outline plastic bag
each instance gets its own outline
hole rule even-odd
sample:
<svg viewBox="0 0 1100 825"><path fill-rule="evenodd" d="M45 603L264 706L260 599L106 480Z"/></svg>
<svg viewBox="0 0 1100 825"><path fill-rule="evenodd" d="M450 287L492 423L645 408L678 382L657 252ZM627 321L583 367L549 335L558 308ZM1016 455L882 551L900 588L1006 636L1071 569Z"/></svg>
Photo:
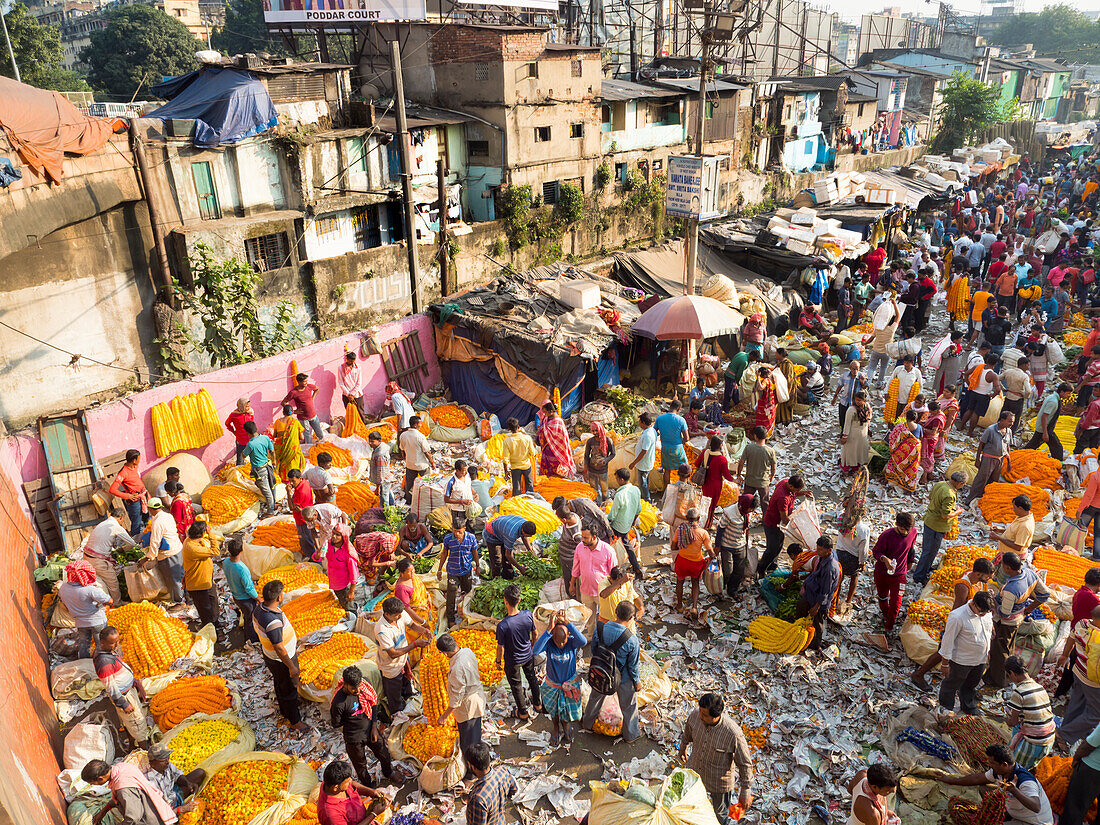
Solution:
<svg viewBox="0 0 1100 825"><path fill-rule="evenodd" d="M423 520L435 509L444 504L444 490L440 484L426 481L423 477L415 479L411 493L412 499L410 512L416 515L418 519Z"/></svg>
<svg viewBox="0 0 1100 825"><path fill-rule="evenodd" d="M775 386L776 399L778 403L784 403L788 401L790 396L789 390L785 376L778 370L773 370L771 373Z"/></svg>
<svg viewBox="0 0 1100 825"><path fill-rule="evenodd" d="M61 629L75 628L75 621L67 608L60 598L56 598L53 603L50 615L49 627Z"/></svg>
<svg viewBox="0 0 1100 825"><path fill-rule="evenodd" d="M109 789L106 793L100 794L84 792L70 802L66 812L67 822L71 825L92 825L94 818L111 800ZM117 825L121 820L121 814L117 809L113 809L99 820L100 825Z"/></svg>
<svg viewBox="0 0 1100 825"><path fill-rule="evenodd" d="M540 590L539 597L539 604L545 604L555 602L568 601L570 598L564 579L559 578L545 583Z"/></svg>
<svg viewBox="0 0 1100 825"><path fill-rule="evenodd" d="M114 761L115 753L114 739L111 726L107 721L100 722L86 721L77 724L66 734L64 742L63 764L66 769L80 771L89 762L94 759L100 759L110 764ZM101 714L97 714L95 718L103 718Z"/></svg>
<svg viewBox="0 0 1100 825"><path fill-rule="evenodd" d="M598 717L593 729L597 733L608 736L618 736L622 733L623 717L617 694L613 694L604 697Z"/></svg>
<svg viewBox="0 0 1100 825"><path fill-rule="evenodd" d="M262 751L254 751L210 762L207 769L207 776L203 784L204 787L219 771L234 763L253 761L272 761L289 764L289 776L285 796L252 819L247 825L281 825L291 818L298 809L308 801L310 795L319 784L315 769L305 762L295 757L286 754Z"/></svg>
<svg viewBox="0 0 1100 825"><path fill-rule="evenodd" d="M428 524L431 530L437 534L442 534L450 531L452 524L452 512L449 505L444 504L433 509L428 516Z"/></svg>
<svg viewBox="0 0 1100 825"><path fill-rule="evenodd" d="M787 524L782 528L785 535L805 548L814 548L822 533L817 507L813 499L804 498L794 509Z"/></svg>
<svg viewBox="0 0 1100 825"><path fill-rule="evenodd" d="M997 422L1004 403L1004 395L999 393L991 399L986 413L978 422L979 428L985 428Z"/></svg>
<svg viewBox="0 0 1100 825"><path fill-rule="evenodd" d="M566 619L577 627L583 630L591 615L591 610L580 602L568 598L563 600L540 604L533 609L532 614L538 636L546 630L553 615L558 610L564 610Z"/></svg>
<svg viewBox="0 0 1100 825"><path fill-rule="evenodd" d="M919 665L924 664L930 656L938 650L938 642L932 638L924 628L914 622L906 621L902 627L899 636L903 648L906 654L911 660Z"/></svg>
<svg viewBox="0 0 1100 825"><path fill-rule="evenodd" d="M457 405L467 413L471 422L466 428L454 428L442 426L433 420L429 412L427 419L430 428L429 437L433 440L450 443L456 443L479 438L478 419L477 413L470 407L466 405Z"/></svg>
<svg viewBox="0 0 1100 825"><path fill-rule="evenodd" d="M145 567L145 561L124 566L124 576L128 594L131 601L136 602L155 599L163 594L167 594L167 590L156 566Z"/></svg>
<svg viewBox="0 0 1100 825"><path fill-rule="evenodd" d="M715 559L708 563L703 575L703 583L708 593L712 595L719 595L724 592L724 579L719 560Z"/></svg>
<svg viewBox="0 0 1100 825"><path fill-rule="evenodd" d="M967 485L972 484L977 474L977 468L974 463L974 456L973 452L965 452L958 455L947 468L944 477L949 479L953 473L957 471L965 472L967 478Z"/></svg>
<svg viewBox="0 0 1100 825"><path fill-rule="evenodd" d="M421 791L428 794L437 794L455 786L463 780L466 770L466 764L456 739L453 753L450 758L431 757L421 770L418 776L418 785Z"/></svg>
<svg viewBox="0 0 1100 825"><path fill-rule="evenodd" d="M604 782L591 782L592 800L589 816L589 825L672 825L717 825L717 821L708 795L699 776L693 771L685 769L676 769L662 783L656 795L657 802L655 806L640 800L628 799L609 790ZM675 800L671 787L673 778L682 774L682 789L679 798Z"/></svg>
<svg viewBox="0 0 1100 825"><path fill-rule="evenodd" d="M668 665L658 667L657 663L644 650L640 654L640 658L643 665L651 665L658 670L658 675L648 684L643 683L641 691L636 694L636 701L639 708L667 699L672 695L672 681L665 671Z"/></svg>
<svg viewBox="0 0 1100 825"><path fill-rule="evenodd" d="M105 688L96 673L92 659L88 658L65 662L57 666L50 672L51 692L55 699L62 699L74 697L86 700L92 699L101 694Z"/></svg>
<svg viewBox="0 0 1100 825"><path fill-rule="evenodd" d="M256 743L255 736L249 724L230 710L215 714L194 714L170 730L160 742L171 749L171 742L185 730L200 722L209 721L219 721L234 725L240 730L239 736L219 750L211 754L194 767L209 771L209 766L217 764L225 760L253 751Z"/></svg>
<svg viewBox="0 0 1100 825"><path fill-rule="evenodd" d="M258 581L264 574L273 569L284 566L294 564L301 560L300 554L283 548L252 544L246 541L243 545L243 549L238 558L248 569L254 581Z"/></svg>

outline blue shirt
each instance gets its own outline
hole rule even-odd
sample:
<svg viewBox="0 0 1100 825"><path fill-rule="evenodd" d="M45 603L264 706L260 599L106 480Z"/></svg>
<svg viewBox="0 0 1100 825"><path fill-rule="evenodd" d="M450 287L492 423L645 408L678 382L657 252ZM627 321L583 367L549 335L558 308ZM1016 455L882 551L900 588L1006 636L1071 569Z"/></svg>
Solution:
<svg viewBox="0 0 1100 825"><path fill-rule="evenodd" d="M243 449L244 456L247 456L253 469L259 469L270 463L268 458L274 451L274 443L269 437L265 435L258 434L250 439Z"/></svg>
<svg viewBox="0 0 1100 825"><path fill-rule="evenodd" d="M247 566L239 561L234 561L230 558L226 558L222 562L221 566L233 599L240 601L258 598L258 594Z"/></svg>
<svg viewBox="0 0 1100 825"><path fill-rule="evenodd" d="M639 669L640 645L637 635L633 634L616 652L616 658L618 667L623 679L628 679L635 683L639 683ZM601 645L611 646L627 628L618 622L598 623L598 630Z"/></svg>
<svg viewBox="0 0 1100 825"><path fill-rule="evenodd" d="M967 254L967 259L969 264L972 268L980 265L985 257L986 249L980 242L973 242L970 247Z"/></svg>
<svg viewBox="0 0 1100 825"><path fill-rule="evenodd" d="M865 386L866 380L861 373L857 372L854 376L849 372L845 372L837 378L837 386L840 391L838 398L838 404L847 407L854 405L854 396L857 391Z"/></svg>
<svg viewBox="0 0 1100 825"><path fill-rule="evenodd" d="M535 629L532 613L528 610L523 610L512 616L507 616L498 623L496 630L496 640L504 649L504 661L507 666L527 664L533 657L532 635Z"/></svg>
<svg viewBox="0 0 1100 825"><path fill-rule="evenodd" d="M715 394L715 391L706 387L702 388L694 387L689 394L689 403L696 400L702 400L704 401Z"/></svg>
<svg viewBox="0 0 1100 825"><path fill-rule="evenodd" d="M522 526L526 523L527 519L519 515L505 515L496 517L485 526L486 545L491 537L497 543L502 544L504 548L512 549L522 533Z"/></svg>
<svg viewBox="0 0 1100 825"><path fill-rule="evenodd" d="M1043 300L1040 305L1042 310L1047 315L1047 322L1046 326L1048 331L1056 319L1059 315L1059 305L1057 300L1053 296Z"/></svg>
<svg viewBox="0 0 1100 825"><path fill-rule="evenodd" d="M827 559L820 559L814 571L810 573L804 583L803 597L809 605L820 605L823 609L827 609L840 582L839 579L840 573L838 560L834 551Z"/></svg>
<svg viewBox="0 0 1100 825"><path fill-rule="evenodd" d="M1082 762L1092 768L1093 770L1100 771L1100 724L1098 724L1086 738L1086 742L1094 748L1088 755L1082 758Z"/></svg>
<svg viewBox="0 0 1100 825"><path fill-rule="evenodd" d="M452 532L444 537L443 544L448 553L448 557L446 567L448 576L464 576L472 571L473 563L473 554L477 549L479 545L477 540L471 532L467 531L460 542Z"/></svg>
<svg viewBox="0 0 1100 825"><path fill-rule="evenodd" d="M567 626L569 636L564 647L559 647L553 643L549 630L543 632L536 642L533 651L535 655L546 653L546 679L559 685L567 683L576 676L578 651L584 647L587 642L586 637L570 622Z"/></svg>
<svg viewBox="0 0 1100 825"><path fill-rule="evenodd" d="M687 435L689 431L686 421L680 414L668 412L657 417L654 426L660 438L663 449L673 449L683 444L682 435Z"/></svg>
<svg viewBox="0 0 1100 825"><path fill-rule="evenodd" d="M650 472L654 467L655 463L656 447L658 439L657 434L654 428L651 426L642 431L636 443L636 454L642 454L642 456L635 468L640 472Z"/></svg>

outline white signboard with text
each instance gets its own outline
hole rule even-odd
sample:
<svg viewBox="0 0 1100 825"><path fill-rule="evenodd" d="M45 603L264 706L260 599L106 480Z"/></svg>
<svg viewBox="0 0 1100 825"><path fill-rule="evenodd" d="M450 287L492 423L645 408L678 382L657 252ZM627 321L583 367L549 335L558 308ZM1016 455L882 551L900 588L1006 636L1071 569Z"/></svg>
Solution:
<svg viewBox="0 0 1100 825"><path fill-rule="evenodd" d="M669 156L668 161L666 187L666 215L679 218L707 220L722 214L718 206L719 160L718 156Z"/></svg>
<svg viewBox="0 0 1100 825"><path fill-rule="evenodd" d="M307 24L312 26L337 25L360 22L389 22L427 19L425 0L263 0L264 16L266 24Z"/></svg>

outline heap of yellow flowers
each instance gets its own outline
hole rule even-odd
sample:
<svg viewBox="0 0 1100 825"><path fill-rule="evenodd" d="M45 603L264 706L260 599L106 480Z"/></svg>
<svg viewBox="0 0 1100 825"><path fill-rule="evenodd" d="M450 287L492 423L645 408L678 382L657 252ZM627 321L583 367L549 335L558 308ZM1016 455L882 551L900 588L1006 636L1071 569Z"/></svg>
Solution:
<svg viewBox="0 0 1100 825"><path fill-rule="evenodd" d="M937 570L933 572L930 581L934 588L933 593L947 595L953 594L955 584L960 577L971 570L976 559L982 557L992 560L996 554L996 549L984 546L962 544L946 549Z"/></svg>
<svg viewBox="0 0 1100 825"><path fill-rule="evenodd" d="M286 763L270 760L251 760L232 763L221 770L212 778L199 794L199 798L204 804L204 809L198 825L243 825L274 804L285 794L289 780L289 767Z"/></svg>
<svg viewBox="0 0 1100 825"><path fill-rule="evenodd" d="M365 426L365 431L363 438L368 440L371 433L377 431L384 443L393 442L397 437L397 431L391 424L384 422L377 423Z"/></svg>
<svg viewBox="0 0 1100 825"><path fill-rule="evenodd" d="M449 758L453 753L458 733L456 724L452 715L443 726L424 723L411 723L405 732L402 745L405 751L425 764L433 757Z"/></svg>
<svg viewBox="0 0 1100 825"><path fill-rule="evenodd" d="M231 700L225 678L218 676L208 675L177 679L153 696L149 704L149 708L157 725L162 731L166 732L190 716L197 713L213 714L229 709Z"/></svg>
<svg viewBox="0 0 1100 825"><path fill-rule="evenodd" d="M1083 346L1087 335L1083 330L1075 329L1067 329L1063 336L1063 342L1066 347Z"/></svg>
<svg viewBox="0 0 1100 825"><path fill-rule="evenodd" d="M214 525L221 525L226 524L240 517L247 509L260 500L260 495L232 484L210 484L202 492L202 503L208 522Z"/></svg>
<svg viewBox="0 0 1100 825"><path fill-rule="evenodd" d="M367 510L379 506L379 499L372 488L365 483L355 480L349 480L338 487L334 500L335 504L344 512L356 518Z"/></svg>
<svg viewBox="0 0 1100 825"><path fill-rule="evenodd" d="M941 638L950 609L949 607L933 600L927 599L921 599L910 604L907 610L908 619L923 628L936 642Z"/></svg>
<svg viewBox="0 0 1100 825"><path fill-rule="evenodd" d="M1032 503L1031 514L1038 520L1046 516L1049 511L1050 494L1041 488L1033 485L1014 483L997 482L988 484L979 502L980 509L986 521L990 523L996 522L1005 523L1013 521L1016 517L1011 501L1018 495L1027 495Z"/></svg>
<svg viewBox="0 0 1100 825"><path fill-rule="evenodd" d="M251 539L251 543L257 545L277 547L296 552L301 552L300 542L295 525L292 521L258 525L254 528Z"/></svg>
<svg viewBox="0 0 1100 825"><path fill-rule="evenodd" d="M346 612L339 604L334 593L330 590L305 594L282 606L283 612L298 637L301 638L317 630L334 625L345 618Z"/></svg>
<svg viewBox="0 0 1100 825"><path fill-rule="evenodd" d="M108 623L121 633L125 632L134 624L156 614L163 614L163 609L148 601L128 603L111 609L107 612Z"/></svg>
<svg viewBox="0 0 1100 825"><path fill-rule="evenodd" d="M1011 470L1003 470L1002 477L1007 481L1014 482L1024 478L1029 479L1031 484L1048 490L1060 487L1061 467L1061 462L1038 450L1025 449L1011 450L1004 465L1010 465Z"/></svg>
<svg viewBox="0 0 1100 825"><path fill-rule="evenodd" d="M265 573L259 580L256 588L261 591L267 583L277 579L283 583L285 592L291 592L310 585L316 584L327 585L327 577L318 565L310 563L297 563L273 568Z"/></svg>
<svg viewBox="0 0 1100 825"><path fill-rule="evenodd" d="M331 466L337 468L347 468L353 466L354 460L349 451L330 442L322 441L314 445L310 450L308 454L308 458L311 464L318 465L318 456L322 453L327 453L332 457L332 462Z"/></svg>
<svg viewBox="0 0 1100 825"><path fill-rule="evenodd" d="M799 619L792 624L772 616L759 616L750 622L748 639L755 649L767 652L786 654L802 653L813 639L814 630L808 618Z"/></svg>
<svg viewBox="0 0 1100 825"><path fill-rule="evenodd" d="M307 802L295 812L294 816L285 825L318 825L319 821L316 803L311 802Z"/></svg>
<svg viewBox="0 0 1100 825"><path fill-rule="evenodd" d="M346 632L337 632L323 643L300 650L298 656L300 673L299 678L301 683L327 689L331 686L336 673L362 659L367 651L367 645L364 639L354 634Z"/></svg>
<svg viewBox="0 0 1100 825"><path fill-rule="evenodd" d="M496 651L497 645L495 634L489 631L465 628L456 630L451 633L459 646L472 649L476 653L479 669L479 675L483 685L490 688L495 687L503 677L503 669L496 667Z"/></svg>
<svg viewBox="0 0 1100 825"><path fill-rule="evenodd" d="M177 396L167 403L163 402L151 407L150 414L157 455L163 457L179 451L205 446L221 437L224 433L216 407L208 391L204 388L195 393Z"/></svg>
<svg viewBox="0 0 1100 825"><path fill-rule="evenodd" d="M441 426L456 429L463 429L469 427L472 422L468 413L456 404L443 404L429 409L428 414L431 419Z"/></svg>
<svg viewBox="0 0 1100 825"><path fill-rule="evenodd" d="M506 498L497 509L500 515L512 514L519 515L535 523L538 533L551 533L561 527L562 523L552 511L527 499L520 497Z"/></svg>
<svg viewBox="0 0 1100 825"><path fill-rule="evenodd" d="M1035 568L1047 571L1046 581L1048 585L1054 584L1067 586L1076 590L1083 586L1085 573L1097 564L1089 559L1048 548L1039 548L1034 552L1033 563Z"/></svg>
<svg viewBox="0 0 1100 825"><path fill-rule="evenodd" d="M119 608L108 612L108 623L119 629L122 648L126 661L139 679L167 672L171 663L188 653L192 644L192 635L185 624L180 620L169 616L159 609L145 610L143 615L133 617L132 613L121 617L125 630L111 618L123 608Z"/></svg>
<svg viewBox="0 0 1100 825"><path fill-rule="evenodd" d="M426 719L435 723L447 708L446 682L449 671L449 658L431 643L424 651L418 669L423 702L423 712Z"/></svg>
<svg viewBox="0 0 1100 825"><path fill-rule="evenodd" d="M222 720L201 720L189 726L171 740L171 763L184 773L188 773L209 757L221 750L234 741L240 734L240 727Z"/></svg>

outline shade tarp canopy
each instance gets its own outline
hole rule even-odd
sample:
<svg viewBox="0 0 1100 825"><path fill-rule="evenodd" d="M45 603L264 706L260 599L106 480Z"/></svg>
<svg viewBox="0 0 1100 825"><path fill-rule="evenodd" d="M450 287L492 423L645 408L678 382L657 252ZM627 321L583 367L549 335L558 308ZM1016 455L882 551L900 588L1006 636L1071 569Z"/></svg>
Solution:
<svg viewBox="0 0 1100 825"><path fill-rule="evenodd" d="M110 120L83 115L61 93L36 88L0 75L0 125L25 164L39 175L44 174L51 182L59 182L63 176L63 160L65 154L86 155L101 149L111 137L112 129Z"/></svg>
<svg viewBox="0 0 1100 825"><path fill-rule="evenodd" d="M153 87L153 93L170 101L148 116L164 120L196 120L193 143L196 147L209 148L237 141L274 128L278 121L274 104L265 86L255 74L234 68L205 66L200 69L170 80Z"/></svg>

